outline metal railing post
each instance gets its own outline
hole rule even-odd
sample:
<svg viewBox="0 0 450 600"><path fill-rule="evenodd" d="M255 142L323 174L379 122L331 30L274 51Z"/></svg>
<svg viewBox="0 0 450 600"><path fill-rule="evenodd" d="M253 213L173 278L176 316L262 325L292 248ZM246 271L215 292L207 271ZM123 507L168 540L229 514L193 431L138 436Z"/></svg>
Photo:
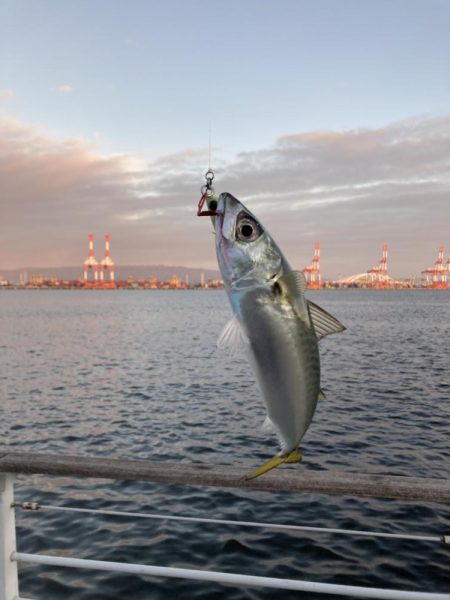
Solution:
<svg viewBox="0 0 450 600"><path fill-rule="evenodd" d="M18 573L17 562L11 560L11 556L16 552L15 510L12 506L14 502L14 476L7 474L0 474L0 600L13 600L18 598Z"/></svg>

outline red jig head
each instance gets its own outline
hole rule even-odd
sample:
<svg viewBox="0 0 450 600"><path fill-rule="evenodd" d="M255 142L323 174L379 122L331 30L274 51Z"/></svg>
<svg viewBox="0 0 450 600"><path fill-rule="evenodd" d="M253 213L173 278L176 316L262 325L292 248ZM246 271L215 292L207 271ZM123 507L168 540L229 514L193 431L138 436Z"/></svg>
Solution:
<svg viewBox="0 0 450 600"><path fill-rule="evenodd" d="M201 191L202 195L198 203L197 216L216 216L219 214L216 210L217 206L217 201L215 197L213 197L214 191L212 184L214 177L214 172L210 169L205 173L206 184L202 186ZM207 206L207 210L203 210L204 203L206 202Z"/></svg>
<svg viewBox="0 0 450 600"><path fill-rule="evenodd" d="M207 200L212 196L205 193L203 193L198 203L197 216L218 216L218 213L216 209L217 205L217 200L213 199L208 203ZM208 210L203 210L204 205L207 201Z"/></svg>

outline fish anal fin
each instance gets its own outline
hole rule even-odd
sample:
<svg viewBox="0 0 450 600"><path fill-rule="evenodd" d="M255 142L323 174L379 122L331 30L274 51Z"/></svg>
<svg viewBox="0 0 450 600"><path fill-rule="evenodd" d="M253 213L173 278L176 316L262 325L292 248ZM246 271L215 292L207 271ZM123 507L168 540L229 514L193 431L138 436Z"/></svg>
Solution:
<svg viewBox="0 0 450 600"><path fill-rule="evenodd" d="M284 455L277 455L249 474L244 478L248 480L253 479L262 475L284 463L296 463L301 461L302 457L299 451L296 449L289 453Z"/></svg>
<svg viewBox="0 0 450 600"><path fill-rule="evenodd" d="M308 300L307 303L310 317L313 324L317 339L319 340L328 335L344 331L347 328L335 318L332 315L316 304Z"/></svg>
<svg viewBox="0 0 450 600"><path fill-rule="evenodd" d="M262 425L262 431L268 433L277 433L276 429L273 423L270 418L267 415Z"/></svg>

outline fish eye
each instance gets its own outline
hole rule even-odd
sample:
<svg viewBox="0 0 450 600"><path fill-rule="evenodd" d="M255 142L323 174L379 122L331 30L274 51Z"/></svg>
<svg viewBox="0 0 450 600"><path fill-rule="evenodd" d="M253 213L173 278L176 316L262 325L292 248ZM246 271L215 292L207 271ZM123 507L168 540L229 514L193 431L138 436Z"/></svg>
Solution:
<svg viewBox="0 0 450 600"><path fill-rule="evenodd" d="M243 242L252 242L258 239L262 233L262 229L258 222L247 214L242 214L238 216L236 227L236 239Z"/></svg>

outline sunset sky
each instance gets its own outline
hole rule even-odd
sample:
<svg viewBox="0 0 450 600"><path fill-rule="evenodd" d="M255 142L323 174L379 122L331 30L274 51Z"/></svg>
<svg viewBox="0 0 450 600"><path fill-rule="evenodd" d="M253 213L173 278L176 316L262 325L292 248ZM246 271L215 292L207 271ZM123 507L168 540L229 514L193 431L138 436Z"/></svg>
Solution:
<svg viewBox="0 0 450 600"><path fill-rule="evenodd" d="M194 215L209 158L209 140L211 132L211 165L216 172L216 191L228 191L247 204L274 236L295 269L310 263L314 241L321 240L323 276L336 277L365 271L379 261L383 242L389 244L391 274L408 277L433 263L438 245L450 246L450 0L315 0L134 0L127 2L112 0L0 0L0 269L50 267L81 264L87 253L87 235L91 230L97 239L96 254L102 258L101 237L110 232L113 256L119 264L161 264L211 268L217 266L209 221Z"/></svg>

